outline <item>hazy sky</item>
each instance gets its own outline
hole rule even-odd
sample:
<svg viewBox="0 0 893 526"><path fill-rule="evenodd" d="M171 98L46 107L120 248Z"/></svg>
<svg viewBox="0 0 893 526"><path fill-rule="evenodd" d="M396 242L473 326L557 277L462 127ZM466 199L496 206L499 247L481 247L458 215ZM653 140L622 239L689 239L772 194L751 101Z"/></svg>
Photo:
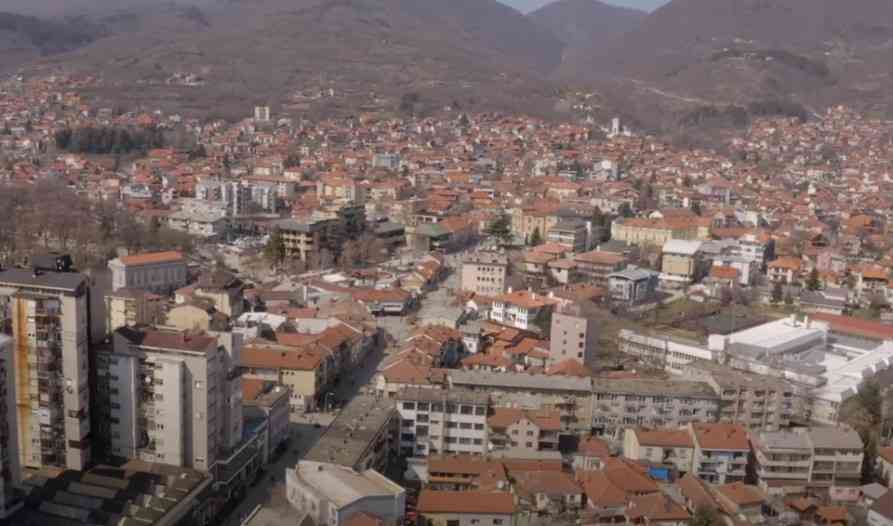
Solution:
<svg viewBox="0 0 893 526"><path fill-rule="evenodd" d="M622 6L637 8L650 11L668 2L670 0L600 0L606 3ZM553 1L554 0L499 0L525 13L536 9Z"/></svg>

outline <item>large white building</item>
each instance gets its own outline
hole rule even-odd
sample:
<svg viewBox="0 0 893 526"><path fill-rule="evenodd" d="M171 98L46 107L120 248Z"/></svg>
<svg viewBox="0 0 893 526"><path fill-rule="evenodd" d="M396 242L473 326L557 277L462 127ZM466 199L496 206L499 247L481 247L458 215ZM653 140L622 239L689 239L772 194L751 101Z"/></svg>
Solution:
<svg viewBox="0 0 893 526"><path fill-rule="evenodd" d="M385 526L395 526L401 524L405 513L406 497L404 489L376 471L371 469L359 472L348 467L335 464L301 460L295 468L286 471L287 499L298 512L294 519L294 524L303 524L304 517L312 519L312 523L321 526L342 526L358 513L367 514L382 521Z"/></svg>
<svg viewBox="0 0 893 526"><path fill-rule="evenodd" d="M140 330L124 327L117 330L113 336L114 348L97 351L97 406L105 428L99 433L108 437L111 453L125 457L211 472L217 462L222 460L242 441L242 426L241 379L237 372L235 359L215 336L170 330L152 329Z"/></svg>
<svg viewBox="0 0 893 526"><path fill-rule="evenodd" d="M16 380L15 391L18 421L18 440L21 465L34 468L55 467L82 470L89 464L91 447L90 428L90 393L88 355L89 333L89 291L87 277L79 273L31 271L12 269L0 273L0 310L1 318L11 321L15 353L13 364Z"/></svg>
<svg viewBox="0 0 893 526"><path fill-rule="evenodd" d="M140 289L158 293L167 294L185 285L187 281L187 265L183 253L172 251L148 253L120 257L112 260L107 264L112 273L112 280L113 292L125 288Z"/></svg>
<svg viewBox="0 0 893 526"><path fill-rule="evenodd" d="M435 454L485 454L488 449L487 419L489 407L489 397L485 394L457 388L448 390L417 388L408 388L399 392L396 397L399 416L400 450L405 456L422 457Z"/></svg>

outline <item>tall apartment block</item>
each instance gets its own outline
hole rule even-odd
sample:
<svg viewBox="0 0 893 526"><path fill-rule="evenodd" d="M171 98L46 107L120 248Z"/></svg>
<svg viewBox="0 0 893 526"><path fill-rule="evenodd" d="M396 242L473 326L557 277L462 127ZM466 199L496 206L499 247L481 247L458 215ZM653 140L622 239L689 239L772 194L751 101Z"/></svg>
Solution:
<svg viewBox="0 0 893 526"><path fill-rule="evenodd" d="M186 331L121 327L113 335L113 347L96 351L96 407L98 432L109 438L109 450L113 455L211 472L242 439L241 396L241 381L233 358L214 336Z"/></svg>
<svg viewBox="0 0 893 526"><path fill-rule="evenodd" d="M575 304L571 304L556 309L552 315L550 335L550 350L548 365L552 366L568 359L574 359L594 369L597 367L598 338L598 327L596 321L587 315L583 308Z"/></svg>
<svg viewBox="0 0 893 526"><path fill-rule="evenodd" d="M0 334L0 521L2 521L21 507L23 501L15 498L13 488L20 483L21 476L19 457L18 438L15 411L15 375L13 359L14 347L12 339L7 336Z"/></svg>
<svg viewBox="0 0 893 526"><path fill-rule="evenodd" d="M0 273L0 306L5 328L12 335L15 385L15 398L20 464L27 467L57 467L84 470L90 462L90 392L88 376L89 310L89 289L87 277L71 272L51 272L11 269Z"/></svg>

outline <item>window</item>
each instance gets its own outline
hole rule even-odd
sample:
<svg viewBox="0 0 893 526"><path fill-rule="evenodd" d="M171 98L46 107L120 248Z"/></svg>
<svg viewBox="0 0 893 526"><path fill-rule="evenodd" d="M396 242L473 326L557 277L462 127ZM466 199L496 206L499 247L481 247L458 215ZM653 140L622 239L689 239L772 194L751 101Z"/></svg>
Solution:
<svg viewBox="0 0 893 526"><path fill-rule="evenodd" d="M454 429L458 427L458 424L455 422L449 421L451 422L447 422L447 426L445 426L449 429Z"/></svg>
<svg viewBox="0 0 893 526"><path fill-rule="evenodd" d="M467 405L462 405L460 410L461 414L465 415L469 415L473 414L473 406Z"/></svg>
<svg viewBox="0 0 893 526"><path fill-rule="evenodd" d="M475 445L482 445L482 439L476 439L478 438L472 440Z"/></svg>
<svg viewBox="0 0 893 526"><path fill-rule="evenodd" d="M471 442L472 441L468 438L460 438L459 441L460 444L465 445L469 445Z"/></svg>
<svg viewBox="0 0 893 526"><path fill-rule="evenodd" d="M495 518L493 520L493 525L495 526L502 525L503 523L503 519Z"/></svg>
<svg viewBox="0 0 893 526"><path fill-rule="evenodd" d="M486 414L486 407L482 406L476 406L475 409L475 415L481 416L485 416Z"/></svg>
<svg viewBox="0 0 893 526"><path fill-rule="evenodd" d="M475 424L474 425L474 429L477 430L483 430L484 428L484 424L477 423Z"/></svg>
<svg viewBox="0 0 893 526"><path fill-rule="evenodd" d="M458 520L447 520L446 525L447 526L458 526L460 525L460 521Z"/></svg>
<svg viewBox="0 0 893 526"><path fill-rule="evenodd" d="M426 414L418 414L417 417L417 421L421 423L427 423L428 421L428 415Z"/></svg>
<svg viewBox="0 0 893 526"><path fill-rule="evenodd" d="M460 423L460 429L472 429L472 424L470 423Z"/></svg>
<svg viewBox="0 0 893 526"><path fill-rule="evenodd" d="M425 402L419 402L417 405L417 410L420 411L428 411L429 409L429 403Z"/></svg>
<svg viewBox="0 0 893 526"><path fill-rule="evenodd" d="M414 410L415 408L415 403L413 402L404 402L402 406L404 410Z"/></svg>
<svg viewBox="0 0 893 526"><path fill-rule="evenodd" d="M530 442L526 442L525 445L528 448L532 448L532 443Z"/></svg>

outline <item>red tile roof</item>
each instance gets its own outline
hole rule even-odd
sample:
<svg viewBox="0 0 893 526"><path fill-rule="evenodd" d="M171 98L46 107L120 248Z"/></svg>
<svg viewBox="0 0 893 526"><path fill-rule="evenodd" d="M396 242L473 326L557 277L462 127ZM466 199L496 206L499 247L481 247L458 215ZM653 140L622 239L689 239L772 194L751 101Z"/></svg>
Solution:
<svg viewBox="0 0 893 526"><path fill-rule="evenodd" d="M513 514L515 509L512 493L502 492L460 491L446 491L424 490L419 494L418 507L419 512L428 514L447 513L494 514Z"/></svg>
<svg viewBox="0 0 893 526"><path fill-rule="evenodd" d="M180 262L184 260L182 252L172 251L147 253L121 257L119 259L122 263L128 266L137 266L153 264L176 262Z"/></svg>

